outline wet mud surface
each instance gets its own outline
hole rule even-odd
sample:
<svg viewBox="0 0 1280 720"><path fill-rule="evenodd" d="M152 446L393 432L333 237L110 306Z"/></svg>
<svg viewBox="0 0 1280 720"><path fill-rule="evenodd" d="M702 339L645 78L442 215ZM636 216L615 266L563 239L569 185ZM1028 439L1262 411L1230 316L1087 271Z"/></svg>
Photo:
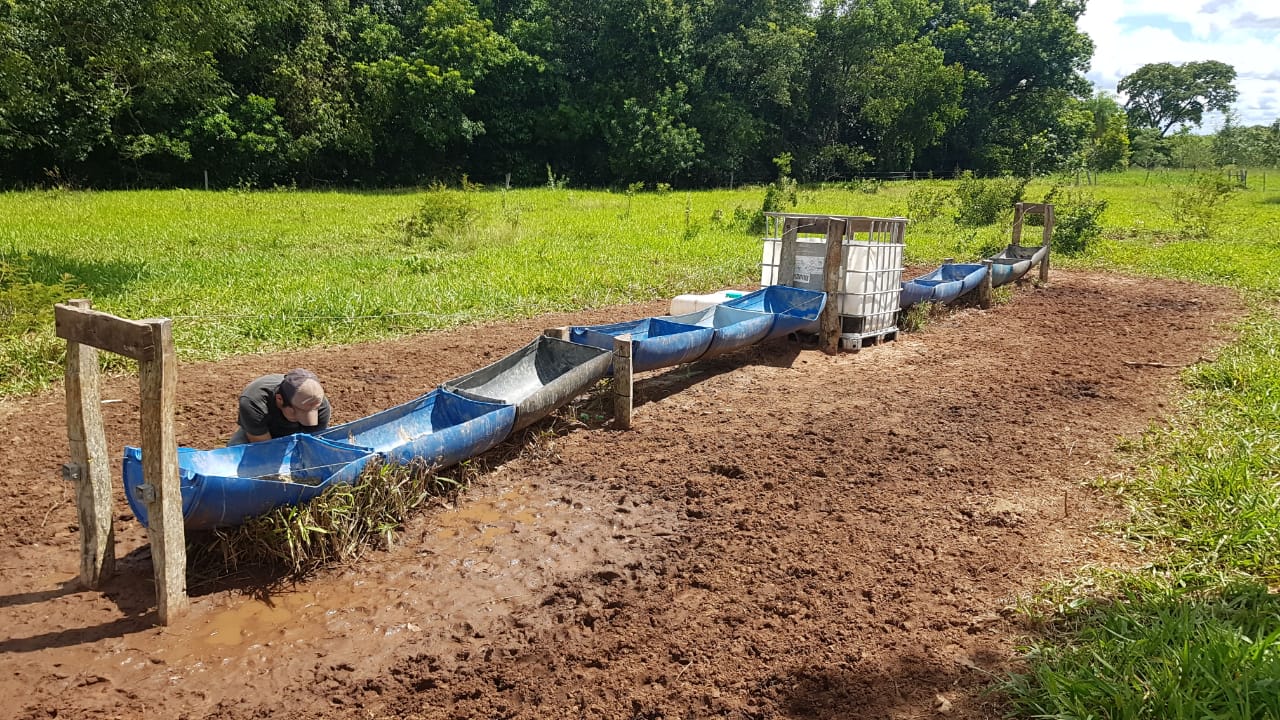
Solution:
<svg viewBox="0 0 1280 720"><path fill-rule="evenodd" d="M1019 595L1090 562L1130 563L1126 550L1094 531L1099 521L1121 516L1087 481L1123 470L1114 443L1175 412L1178 368L1212 356L1244 309L1235 294L1221 289L1092 273L1056 272L1048 288L1018 288L1010 302L987 311L960 310L894 342L835 357L787 340L637 378L633 430L613 430L605 403L586 400L501 447L467 493L415 516L392 548L267 593L256 580L192 584L192 610L169 628L157 628L146 535L117 496L117 574L101 592L78 588L78 540L73 488L58 477L67 452L61 391L0 403L0 548L0 716L26 718L459 718L827 718L1000 717L999 698L982 694L992 678L1017 666L1017 639L1026 632L1009 608ZM182 444L213 448L233 431L235 394L257 374L304 365L324 379L338 423L389 407L516 350L546 326L616 321L662 313L664 304L647 304L425 335L390 342L184 365L179 370L178 438ZM136 377L104 380L103 409L117 486L122 445L138 443Z"/></svg>

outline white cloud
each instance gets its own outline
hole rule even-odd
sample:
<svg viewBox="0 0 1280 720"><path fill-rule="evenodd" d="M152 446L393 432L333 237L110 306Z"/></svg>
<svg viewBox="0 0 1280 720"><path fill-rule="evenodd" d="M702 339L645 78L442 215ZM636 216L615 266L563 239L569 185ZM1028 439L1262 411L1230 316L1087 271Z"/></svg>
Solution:
<svg viewBox="0 0 1280 720"><path fill-rule="evenodd" d="M1181 63L1216 59L1232 65L1238 73L1237 86L1240 96L1235 108L1243 124L1268 124L1276 119L1274 103L1263 101L1280 83L1280 10L1272 0L1092 0L1080 21L1080 28L1091 36L1096 47L1089 77L1098 89L1114 92L1119 80L1145 64L1161 62Z"/></svg>

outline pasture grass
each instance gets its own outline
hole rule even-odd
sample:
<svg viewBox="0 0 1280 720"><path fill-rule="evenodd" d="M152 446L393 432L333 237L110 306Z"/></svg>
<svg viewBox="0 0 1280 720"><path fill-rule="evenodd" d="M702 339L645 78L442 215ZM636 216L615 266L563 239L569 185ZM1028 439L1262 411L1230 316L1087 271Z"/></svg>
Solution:
<svg viewBox="0 0 1280 720"><path fill-rule="evenodd" d="M1120 443L1136 469L1123 478L1099 482L1128 503L1131 516L1120 532L1144 551L1146 565L1130 572L1091 570L1024 602L1035 632L1026 649L1025 670L1002 683L1014 714L1025 717L1082 718L1280 718L1280 438L1280 320L1277 316L1277 268L1280 264L1275 194L1256 189L1237 193L1227 205L1217 232L1207 240L1187 240L1176 235L1174 219L1159 211L1170 185L1188 181L1184 174L1133 183L1138 174L1106 179L1097 192L1110 198L1105 239L1073 262L1135 273L1173 277L1240 288L1254 310L1239 326L1239 339L1214 358L1183 371L1189 394L1170 424Z"/></svg>
<svg viewBox="0 0 1280 720"><path fill-rule="evenodd" d="M0 194L0 316L7 332L0 342L0 393L26 392L61 374L61 355L47 318L34 322L16 309L33 298L88 296L102 309L130 317L171 316L182 357L199 358L373 338L488 320L658 298L756 283L760 240L746 230L749 215L760 208L762 188L686 193L617 193L563 189L450 192L428 198L423 192L41 192ZM1280 718L1280 337L1280 176L1235 193L1214 220L1208 238L1186 238L1172 193L1196 181L1189 172L1109 174L1081 191L1107 201L1102 237L1074 256L1054 256L1055 266L1100 268L1239 288L1253 308L1236 342L1214 359L1184 371L1189 394L1169 425L1121 443L1136 470L1107 486L1130 504L1131 518L1121 532L1147 552L1148 565L1134 571L1087 571L1022 602L1034 631L1027 645L1025 670L1001 684L1015 714L1034 717L1179 718ZM901 216L924 203L932 216L908 228L908 263L929 265L947 257L969 260L999 249L1009 238L1008 215L995 225L964 229L952 222L945 180L801 188L797 212ZM295 538L312 520L281 518L256 537ZM1035 202L1069 178L1044 178L1027 185L1024 200ZM420 503L431 497L422 478L396 477ZM381 542L389 524L362 527L362 543ZM276 552L277 560L305 572L308 557ZM466 219L467 227L449 227L449 217Z"/></svg>
<svg viewBox="0 0 1280 720"><path fill-rule="evenodd" d="M172 317L177 350L183 359L214 359L230 355L357 341L497 319L647 300L753 282L760 241L723 218L759 193L622 193L542 189L438 193L474 207L474 219L463 227L435 228L429 236L414 232L411 223L431 193L141 191L137 192L33 192L0 194L0 257L24 283L61 286L60 299L77 295L92 299L96 308L130 318ZM0 395L40 388L61 373L61 357L52 338L51 302L43 295L43 326L6 332L0 342Z"/></svg>

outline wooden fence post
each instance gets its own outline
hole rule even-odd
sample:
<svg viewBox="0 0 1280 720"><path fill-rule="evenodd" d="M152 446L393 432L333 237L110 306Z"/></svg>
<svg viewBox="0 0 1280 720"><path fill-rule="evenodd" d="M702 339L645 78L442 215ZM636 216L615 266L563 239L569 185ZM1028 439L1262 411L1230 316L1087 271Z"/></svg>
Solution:
<svg viewBox="0 0 1280 720"><path fill-rule="evenodd" d="M800 218L786 217L782 221L782 231L780 239L781 245L779 256L779 265L776 284L781 285L794 285L797 245L797 240Z"/></svg>
<svg viewBox="0 0 1280 720"><path fill-rule="evenodd" d="M979 308L988 309L993 305L993 280L992 275L993 265L993 261L983 258L982 263L986 269L983 279L977 290L977 302Z"/></svg>
<svg viewBox="0 0 1280 720"><path fill-rule="evenodd" d="M185 541L174 422L176 386L176 361L170 319L144 320L151 328L154 350L150 357L139 360L141 396L141 440L143 475L146 481L136 489L147 509L148 527L157 592L157 603L160 622L168 626L187 606Z"/></svg>
<svg viewBox="0 0 1280 720"><path fill-rule="evenodd" d="M820 345L825 353L838 353L841 330L841 321L839 313L840 298L838 294L843 267L843 242L846 232L847 220L832 217L827 223L826 240L826 250L823 268L823 288L827 298L826 304L820 317Z"/></svg>
<svg viewBox="0 0 1280 720"><path fill-rule="evenodd" d="M97 347L68 339L66 354L65 381L67 428L71 462L63 466L63 478L72 482L75 486L81 544L80 579L85 588L96 589L114 573L115 560L112 491L106 441L101 411ZM68 300L68 306L87 310L91 308L91 301L84 299Z"/></svg>
<svg viewBox="0 0 1280 720"><path fill-rule="evenodd" d="M1012 230L1012 238L1011 245L1019 248L1021 239L1024 216L1025 203L1015 203L1015 213Z"/></svg>
<svg viewBox="0 0 1280 720"><path fill-rule="evenodd" d="M1042 244L1045 251L1039 269L1039 278L1042 284L1047 284L1049 279L1050 259L1050 251L1053 227L1054 225L1054 209L1052 204L1045 204L1043 207L1043 225Z"/></svg>
<svg viewBox="0 0 1280 720"><path fill-rule="evenodd" d="M615 337L614 342L613 379L615 424L622 429L631 429L633 406L633 350L631 334L625 334Z"/></svg>

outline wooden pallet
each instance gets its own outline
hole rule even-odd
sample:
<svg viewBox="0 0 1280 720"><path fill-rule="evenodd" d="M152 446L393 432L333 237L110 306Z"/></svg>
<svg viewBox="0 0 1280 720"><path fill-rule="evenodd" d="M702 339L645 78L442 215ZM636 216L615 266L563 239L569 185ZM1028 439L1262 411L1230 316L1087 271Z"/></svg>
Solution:
<svg viewBox="0 0 1280 720"><path fill-rule="evenodd" d="M881 334L858 337L841 337L840 342L840 349L857 352L864 348L870 347L895 340L899 331L892 329Z"/></svg>

